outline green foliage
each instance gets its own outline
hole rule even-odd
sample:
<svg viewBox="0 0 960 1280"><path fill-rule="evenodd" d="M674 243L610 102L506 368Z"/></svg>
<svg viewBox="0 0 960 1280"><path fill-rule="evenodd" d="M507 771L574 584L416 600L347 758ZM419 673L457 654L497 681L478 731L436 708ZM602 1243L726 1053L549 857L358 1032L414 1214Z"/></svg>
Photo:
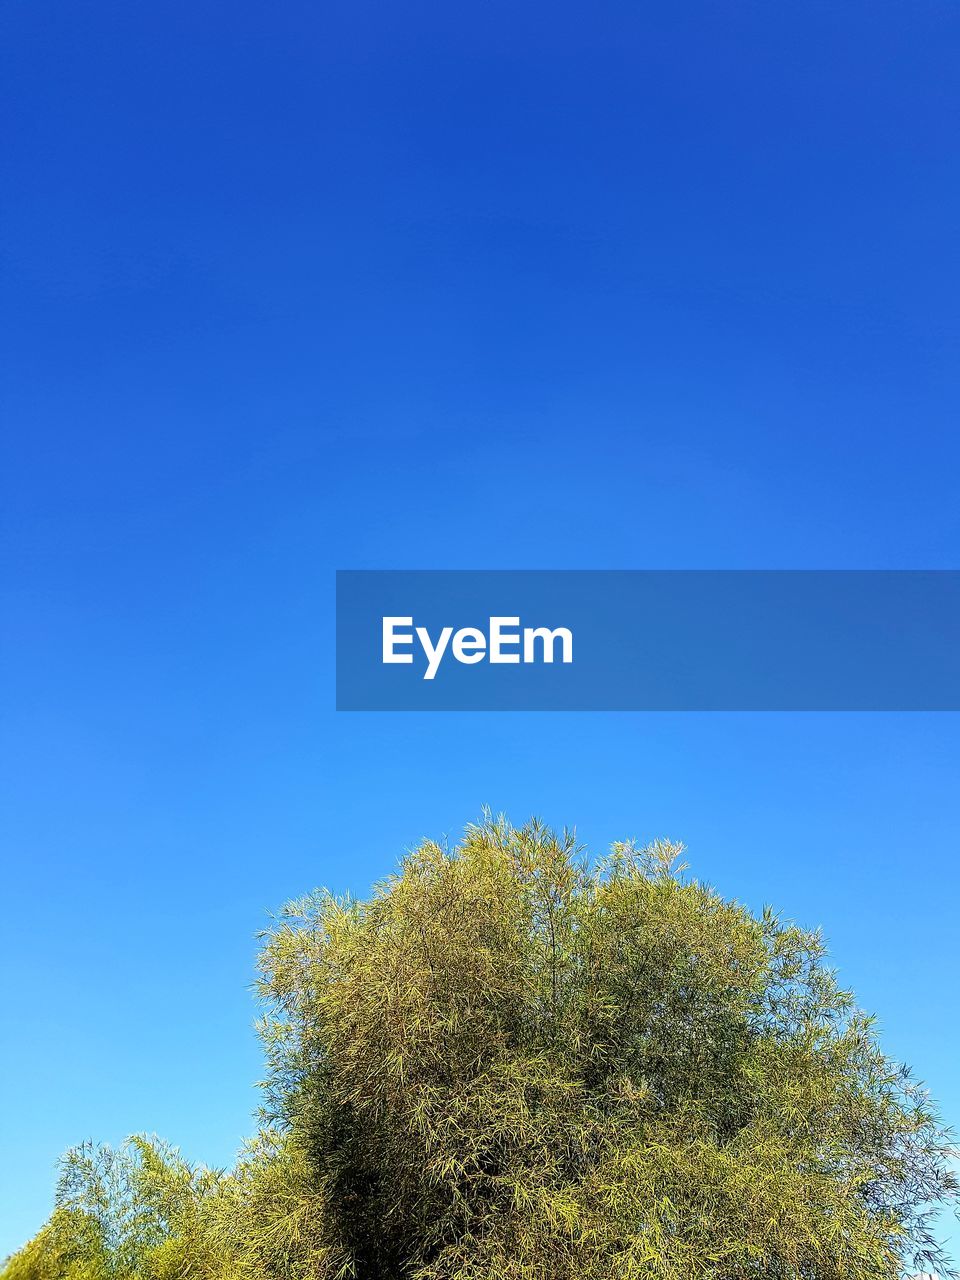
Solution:
<svg viewBox="0 0 960 1280"><path fill-rule="evenodd" d="M175 1277L226 1275L218 1268L223 1252L217 1249L219 1220L224 1219L223 1198L231 1180L205 1169L192 1167L167 1145L142 1137L132 1137L118 1149L86 1143L68 1152L61 1162L54 1215L37 1236L7 1264L3 1280L124 1280L128 1277L148 1277L152 1280L171 1280Z"/></svg>
<svg viewBox="0 0 960 1280"><path fill-rule="evenodd" d="M760 919L684 874L676 845L616 846L607 861L589 866L570 834L486 819L452 851L426 842L364 903L319 893L287 907L264 939L259 983L266 1010L261 1029L268 1066L262 1131L229 1175L193 1168L167 1147L136 1138L117 1152L86 1146L66 1156L53 1218L2 1272L3 1280L207 1277L217 1280L620 1280L894 1280L904 1268L948 1271L930 1232L930 1214L955 1194L944 1129L909 1075L881 1053L871 1024L825 966L822 940L766 913Z"/></svg>
<svg viewBox="0 0 960 1280"><path fill-rule="evenodd" d="M614 1277L816 1278L897 1276L902 1260L943 1266L928 1230L927 1210L952 1192L941 1130L917 1088L878 1050L871 1026L824 966L822 941L766 914L760 919L682 874L673 845L617 846L608 861L590 871L569 834L487 820L451 852L427 842L364 904L318 894L286 909L263 952L262 991L275 1010L265 1024L272 1115L305 1153L346 1263L364 1280L606 1279Z"/></svg>

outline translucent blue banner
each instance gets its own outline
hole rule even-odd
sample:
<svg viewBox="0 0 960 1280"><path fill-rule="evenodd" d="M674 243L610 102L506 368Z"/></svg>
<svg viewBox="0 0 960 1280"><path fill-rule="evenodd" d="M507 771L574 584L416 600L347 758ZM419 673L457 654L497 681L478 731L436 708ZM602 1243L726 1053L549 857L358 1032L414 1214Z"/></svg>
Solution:
<svg viewBox="0 0 960 1280"><path fill-rule="evenodd" d="M340 571L337 576L337 708L343 710L699 710L960 710L960 571Z"/></svg>

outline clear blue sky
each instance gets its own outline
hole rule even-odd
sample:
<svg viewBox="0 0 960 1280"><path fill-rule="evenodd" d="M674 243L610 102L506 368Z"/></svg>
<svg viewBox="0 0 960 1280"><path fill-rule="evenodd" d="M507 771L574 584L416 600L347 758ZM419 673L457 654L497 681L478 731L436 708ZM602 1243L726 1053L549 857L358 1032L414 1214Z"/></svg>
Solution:
<svg viewBox="0 0 960 1280"><path fill-rule="evenodd" d="M960 720L944 715L336 715L333 710L332 578L335 567L957 567L960 537L957 349L960 11L946 2L599 4L144 4L12 0L2 14L3 158L3 990L0 1023L0 1254L32 1232L49 1211L55 1156L72 1141L156 1130L196 1158L227 1164L252 1123L261 1058L252 1029L254 936L269 909L317 884L362 891L422 835L456 834L484 805L577 826L598 851L619 836L683 838L693 867L728 893L824 927L843 975L880 1017L888 1049L914 1063L954 1122L960 1120L955 935L958 903Z"/></svg>

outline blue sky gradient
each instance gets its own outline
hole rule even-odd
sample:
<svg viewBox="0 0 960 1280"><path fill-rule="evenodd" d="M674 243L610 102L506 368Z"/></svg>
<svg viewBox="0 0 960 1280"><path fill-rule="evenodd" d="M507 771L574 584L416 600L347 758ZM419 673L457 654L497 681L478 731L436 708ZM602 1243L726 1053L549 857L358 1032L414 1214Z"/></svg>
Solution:
<svg viewBox="0 0 960 1280"><path fill-rule="evenodd" d="M842 974L880 1019L888 1050L914 1063L954 1122L960 1121L956 976L959 724L955 715L334 714L334 568L957 568L960 542L957 321L960 184L956 146L960 12L945 3L662 5L421 4L147 5L19 1L5 7L0 54L6 128L3 212L3 876L5 976L0 1023L0 1253L20 1243L49 1212L55 1158L70 1142L156 1130L196 1158L227 1164L253 1123L261 1061L252 1026L255 935L271 909L317 884L362 892L423 835L457 834L484 806L576 825L595 851L622 837L684 839L693 869L729 894L824 927Z"/></svg>

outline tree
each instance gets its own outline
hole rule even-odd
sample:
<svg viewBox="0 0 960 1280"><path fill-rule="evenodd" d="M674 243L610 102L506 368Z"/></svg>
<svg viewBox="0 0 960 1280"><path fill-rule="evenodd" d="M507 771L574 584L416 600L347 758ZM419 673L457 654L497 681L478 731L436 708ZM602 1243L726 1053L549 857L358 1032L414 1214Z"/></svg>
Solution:
<svg viewBox="0 0 960 1280"><path fill-rule="evenodd" d="M935 1269L947 1266L930 1232L931 1213L956 1190L947 1155L947 1135L907 1071L888 1061L878 1046L873 1025L825 966L822 940L765 912L760 919L682 873L677 845L620 846L591 869L571 837L532 823L520 830L488 818L451 851L426 842L364 903L319 893L289 906L265 941L260 987L272 1010L262 1027L269 1060L268 1114L303 1158L326 1274L385 1280L603 1280L654 1275L665 1280L860 1280L899 1276L904 1264Z"/></svg>
<svg viewBox="0 0 960 1280"><path fill-rule="evenodd" d="M116 1149L104 1144L85 1143L68 1151L61 1161L54 1214L38 1235L11 1259L3 1273L3 1280L129 1280L133 1277L154 1280L194 1277L210 1278L231 1275L232 1244L223 1231L233 1218L229 1211L233 1180L203 1167L190 1166L175 1150L157 1140L135 1135Z"/></svg>
<svg viewBox="0 0 960 1280"><path fill-rule="evenodd" d="M2 1280L651 1280L895 1280L904 1269L949 1272L931 1231L932 1214L955 1196L948 1134L908 1072L884 1057L873 1026L827 969L822 940L766 912L759 917L686 875L674 844L618 845L604 862L589 863L570 834L487 818L451 850L427 841L364 903L319 892L288 906L264 937L260 973L267 1072L263 1126L230 1174L193 1166L161 1142L135 1137L116 1150L86 1144L63 1158L54 1216L0 1273Z"/></svg>

